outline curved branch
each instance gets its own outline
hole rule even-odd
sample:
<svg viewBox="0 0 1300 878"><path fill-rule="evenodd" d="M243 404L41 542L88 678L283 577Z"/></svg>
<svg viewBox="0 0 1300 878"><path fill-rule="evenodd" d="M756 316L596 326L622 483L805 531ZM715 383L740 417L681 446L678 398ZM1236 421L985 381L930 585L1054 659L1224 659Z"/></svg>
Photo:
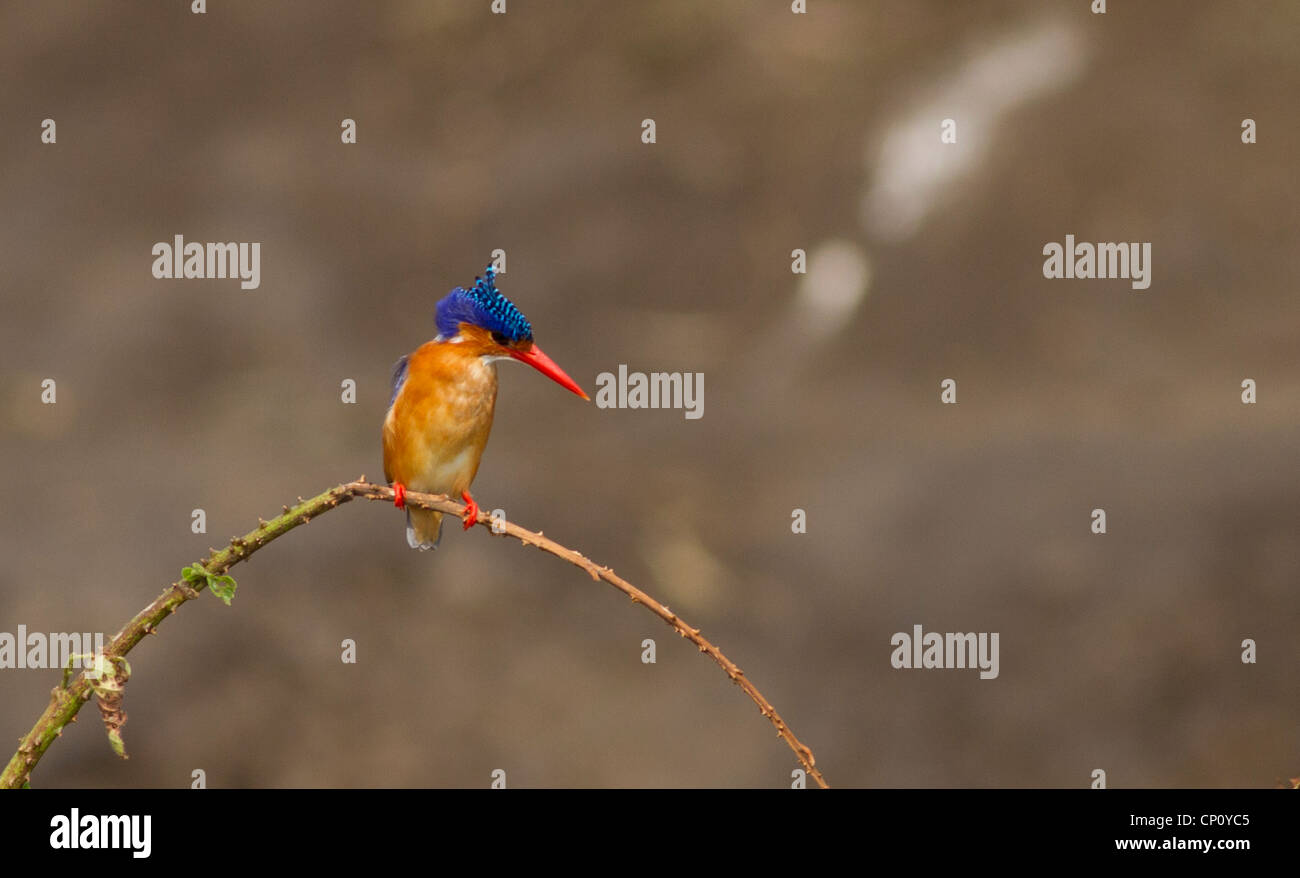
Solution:
<svg viewBox="0 0 1300 878"><path fill-rule="evenodd" d="M285 506L284 513L241 537L233 538L227 547L213 551L199 565L203 577L187 577L173 583L126 624L103 650L108 662L122 658L185 602L196 599L205 586L276 538L353 498L393 502L393 489L365 481L364 475L359 481L342 484L291 507ZM798 740L773 707L736 664L693 628L655 599L616 575L609 567L598 565L578 552L509 522L481 515L478 524L501 536L510 536L586 570L593 580L603 580L625 594L634 602L644 606L708 656L754 701L762 715L768 718L809 775L823 788L829 786L816 766L812 750ZM0 788L18 788L26 785L36 764L95 692L91 671L84 671L69 685L66 680L52 690L50 703L21 743L0 777ZM444 496L407 492L405 501L408 506L439 511L461 518L467 507Z"/></svg>

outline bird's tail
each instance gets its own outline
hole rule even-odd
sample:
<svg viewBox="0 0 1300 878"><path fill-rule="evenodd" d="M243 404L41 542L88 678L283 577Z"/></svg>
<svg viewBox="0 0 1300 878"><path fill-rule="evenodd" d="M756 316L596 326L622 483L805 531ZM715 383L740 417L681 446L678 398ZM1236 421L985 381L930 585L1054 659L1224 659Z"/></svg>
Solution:
<svg viewBox="0 0 1300 878"><path fill-rule="evenodd" d="M423 551L431 549L436 549L439 542L443 513L435 511L418 509L407 509L407 526L406 531L408 543L411 547Z"/></svg>

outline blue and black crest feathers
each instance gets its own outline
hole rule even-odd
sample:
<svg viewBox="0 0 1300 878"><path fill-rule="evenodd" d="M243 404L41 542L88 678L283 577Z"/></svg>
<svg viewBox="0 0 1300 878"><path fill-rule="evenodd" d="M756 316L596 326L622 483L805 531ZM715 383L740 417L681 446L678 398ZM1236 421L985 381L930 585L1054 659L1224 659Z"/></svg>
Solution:
<svg viewBox="0 0 1300 878"><path fill-rule="evenodd" d="M483 278L476 277L476 282L469 290L457 286L437 304L436 323L440 337L451 338L458 334L460 323L468 323L503 335L511 342L533 339L530 323L513 303L497 290L495 284L496 269L489 263Z"/></svg>

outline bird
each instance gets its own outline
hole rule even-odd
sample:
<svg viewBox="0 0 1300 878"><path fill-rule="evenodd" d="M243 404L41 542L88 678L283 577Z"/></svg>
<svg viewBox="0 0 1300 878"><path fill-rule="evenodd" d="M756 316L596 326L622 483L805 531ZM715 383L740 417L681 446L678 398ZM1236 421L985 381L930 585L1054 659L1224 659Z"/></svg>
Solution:
<svg viewBox="0 0 1300 878"><path fill-rule="evenodd" d="M423 551L437 547L440 541L443 512L405 507L406 490L452 496L459 494L466 504L463 527L467 530L477 522L480 511L469 490L478 470L493 422L498 385L496 362L506 359L526 363L584 400L591 398L535 343L531 325L518 307L496 288L496 267L491 263L470 289L455 287L435 305L436 336L396 362L392 377L392 393L382 428L384 474L395 493L395 506L406 509L406 534L409 547Z"/></svg>

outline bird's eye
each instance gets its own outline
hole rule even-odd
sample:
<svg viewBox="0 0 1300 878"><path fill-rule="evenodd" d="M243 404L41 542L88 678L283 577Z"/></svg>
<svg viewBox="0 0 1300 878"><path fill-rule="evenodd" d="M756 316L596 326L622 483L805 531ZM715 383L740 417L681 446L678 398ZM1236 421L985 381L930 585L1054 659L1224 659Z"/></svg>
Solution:
<svg viewBox="0 0 1300 878"><path fill-rule="evenodd" d="M506 335L500 332L492 332L491 335L493 341L499 345L505 346L508 342Z"/></svg>

